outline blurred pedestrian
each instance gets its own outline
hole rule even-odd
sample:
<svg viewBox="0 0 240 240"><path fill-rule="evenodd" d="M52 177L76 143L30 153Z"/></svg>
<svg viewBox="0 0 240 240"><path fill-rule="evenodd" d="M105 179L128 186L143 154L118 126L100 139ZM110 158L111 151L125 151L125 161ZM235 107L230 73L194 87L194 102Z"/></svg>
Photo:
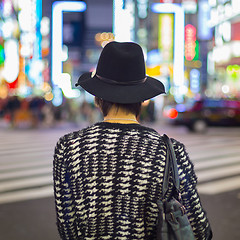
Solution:
<svg viewBox="0 0 240 240"><path fill-rule="evenodd" d="M29 108L29 102L27 98L21 100L20 108L15 111L14 119L13 123L14 127L21 128L29 128L33 126L33 117L31 112Z"/></svg>
<svg viewBox="0 0 240 240"><path fill-rule="evenodd" d="M38 96L34 96L30 101L29 106L29 108L31 111L33 123L33 127L38 127L41 122L42 124L43 118L43 114L42 109L43 111L43 106L45 105L44 100L42 97Z"/></svg>
<svg viewBox="0 0 240 240"><path fill-rule="evenodd" d="M43 121L43 126L48 127L53 127L55 123L54 114L52 102L49 102L43 105L45 106L42 107Z"/></svg>
<svg viewBox="0 0 240 240"><path fill-rule="evenodd" d="M142 48L137 43L125 43L111 42L106 45L101 53L95 73L84 73L78 80L77 84L95 96L95 102L104 115L104 120L79 131L67 134L59 139L55 149L54 160L54 188L58 230L62 239L155 239L156 233L156 224L158 213L157 200L161 198L162 192L162 187L166 156L166 147L162 137L153 129L141 125L137 120L140 113L142 102L165 92L163 84L158 80L145 75L145 66ZM211 232L209 223L200 201L196 187L197 179L191 162L183 144L176 140L172 139L177 159L183 201L196 238L200 240L211 239ZM168 197L172 194L170 190Z"/></svg>
<svg viewBox="0 0 240 240"><path fill-rule="evenodd" d="M10 98L9 96L8 102L6 106L6 116L9 120L11 128L12 127L14 127L14 120L16 112L18 111L21 105L21 102L19 98L17 97L19 96L11 96Z"/></svg>

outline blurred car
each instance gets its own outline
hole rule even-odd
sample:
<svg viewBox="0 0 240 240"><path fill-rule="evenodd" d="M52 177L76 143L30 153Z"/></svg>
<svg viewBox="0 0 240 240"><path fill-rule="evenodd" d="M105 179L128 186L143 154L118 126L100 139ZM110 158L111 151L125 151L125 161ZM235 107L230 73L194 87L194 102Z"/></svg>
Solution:
<svg viewBox="0 0 240 240"><path fill-rule="evenodd" d="M169 123L176 125L183 125L187 126L189 130L197 132L202 132L206 131L208 126L240 126L240 100L220 99L213 99L208 98L197 101L191 100L184 104L178 104L175 106L167 106L164 110L164 115L168 120Z"/></svg>

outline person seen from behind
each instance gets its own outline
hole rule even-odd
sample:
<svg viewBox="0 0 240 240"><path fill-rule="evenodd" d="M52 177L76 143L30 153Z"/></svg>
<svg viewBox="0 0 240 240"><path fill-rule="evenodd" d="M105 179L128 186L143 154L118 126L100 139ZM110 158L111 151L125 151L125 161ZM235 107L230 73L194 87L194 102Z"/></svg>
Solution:
<svg viewBox="0 0 240 240"><path fill-rule="evenodd" d="M80 76L76 85L80 86L95 97L95 102L103 114L104 120L83 129L67 134L60 138L56 145L53 166L54 188L58 229L61 239L87 239L98 240L105 239L120 240L139 239L143 240L147 239L152 240L156 239L156 223L158 215L157 200L162 197L163 178L167 153L163 138L156 130L142 125L137 120L141 110L141 106L143 102L165 92L164 86L160 81L145 75L145 64L142 49L138 44L131 42L114 42L107 43L101 53L95 73L85 73ZM171 138L176 156L180 182L180 187L183 204L186 208L187 214L195 236L196 240L207 240L212 238L211 228L205 212L200 201L196 187L197 179L192 163L185 149L185 145ZM171 196L171 190L167 196Z"/></svg>

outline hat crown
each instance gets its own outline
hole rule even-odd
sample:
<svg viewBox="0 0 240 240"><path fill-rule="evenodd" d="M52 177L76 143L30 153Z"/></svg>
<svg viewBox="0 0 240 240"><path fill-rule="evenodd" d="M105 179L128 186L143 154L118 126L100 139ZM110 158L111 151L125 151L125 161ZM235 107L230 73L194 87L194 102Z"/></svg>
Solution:
<svg viewBox="0 0 240 240"><path fill-rule="evenodd" d="M109 102L128 104L141 102L166 92L164 86L159 80L146 75L145 70L145 63L142 48L138 44L131 42L109 42L104 48L101 53L97 66L96 73L91 72L87 72L81 75L78 80L76 86L80 85L84 89L91 94L100 98L106 101L111 101Z"/></svg>
<svg viewBox="0 0 240 240"><path fill-rule="evenodd" d="M129 83L141 80L146 77L145 68L145 63L143 53L141 48L138 44L131 42L123 42L125 43L117 42L111 42L106 45L102 51L97 65L96 74L104 78L116 81L120 83Z"/></svg>

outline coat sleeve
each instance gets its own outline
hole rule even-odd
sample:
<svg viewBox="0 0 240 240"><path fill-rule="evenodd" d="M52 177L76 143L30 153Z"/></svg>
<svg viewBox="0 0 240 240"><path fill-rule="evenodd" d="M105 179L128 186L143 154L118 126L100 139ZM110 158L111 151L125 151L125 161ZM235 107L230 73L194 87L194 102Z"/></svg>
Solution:
<svg viewBox="0 0 240 240"><path fill-rule="evenodd" d="M55 202L57 221L57 225L58 229L61 239L72 239L70 240L78 239L77 235L77 231L75 218L76 218L74 210L71 191L70 186L70 181L65 162L66 162L65 155L65 144L63 138L60 138L56 145L54 154L53 167L53 174L54 188Z"/></svg>
<svg viewBox="0 0 240 240"><path fill-rule="evenodd" d="M197 186L197 177L195 173L193 163L190 161L188 153L187 153L184 145L176 141L174 145L179 171L180 185L180 189L182 197L183 205L185 206L189 220L193 229L196 239L201 240L207 240L212 239L212 233L209 221L208 221L206 213L203 208L200 199L197 189L196 184Z"/></svg>

